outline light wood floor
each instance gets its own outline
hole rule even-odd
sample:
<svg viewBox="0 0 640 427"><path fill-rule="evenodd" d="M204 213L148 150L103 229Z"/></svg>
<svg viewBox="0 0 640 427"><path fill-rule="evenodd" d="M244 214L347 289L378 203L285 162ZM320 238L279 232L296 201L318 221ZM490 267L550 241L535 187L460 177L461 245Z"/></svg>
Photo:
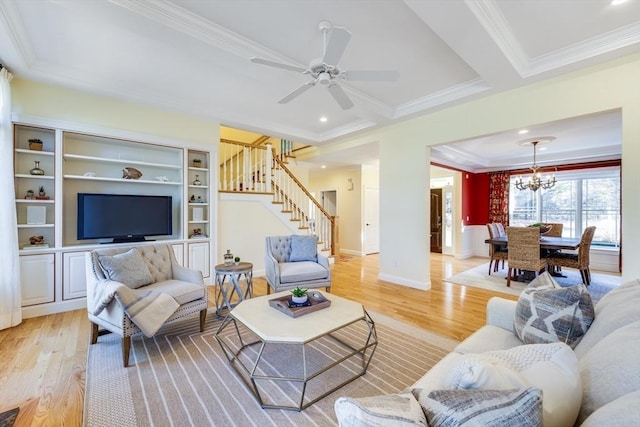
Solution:
<svg viewBox="0 0 640 427"><path fill-rule="evenodd" d="M21 325L0 332L0 412L20 405L20 411L16 426L82 426L86 360L90 330L85 310L74 311L24 320ZM361 302L366 308L419 326L446 337L462 340L484 324L486 303L493 293L485 290L445 283L443 279L486 262L485 257L456 261L453 257L431 254L431 291L422 291L377 280L378 256L348 257L334 265L332 293ZM257 295L266 294L266 281L262 278L254 278L254 288ZM506 298L516 298L501 293Z"/></svg>

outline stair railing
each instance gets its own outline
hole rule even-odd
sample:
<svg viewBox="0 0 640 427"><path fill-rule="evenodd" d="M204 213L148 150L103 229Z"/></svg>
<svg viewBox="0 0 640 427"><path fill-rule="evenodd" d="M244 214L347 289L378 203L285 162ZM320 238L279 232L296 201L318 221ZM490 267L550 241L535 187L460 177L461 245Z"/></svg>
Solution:
<svg viewBox="0 0 640 427"><path fill-rule="evenodd" d="M336 252L337 237L337 218L329 214L287 167L284 161L274 153L273 157L275 166L272 175L274 195L274 203L283 203L283 212L290 212L292 220L300 222L299 228L308 229L309 234L318 235L318 242L322 245L322 249L330 251L333 256Z"/></svg>
<svg viewBox="0 0 640 427"><path fill-rule="evenodd" d="M220 146L220 168L219 191L228 192L255 193L268 193L273 194L273 203L282 204L282 212L289 214L291 220L299 223L298 228L318 237L322 250L329 250L333 256L338 252L338 228L337 217L329 215L326 211L304 186L286 166L287 156L278 155L269 143L263 146L222 139Z"/></svg>

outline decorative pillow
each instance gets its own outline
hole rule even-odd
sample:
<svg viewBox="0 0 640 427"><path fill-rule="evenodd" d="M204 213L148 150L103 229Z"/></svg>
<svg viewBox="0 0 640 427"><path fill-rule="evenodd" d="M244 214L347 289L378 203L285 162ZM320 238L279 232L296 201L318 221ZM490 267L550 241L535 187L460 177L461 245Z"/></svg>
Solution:
<svg viewBox="0 0 640 427"><path fill-rule="evenodd" d="M582 400L582 385L576 356L569 346L563 343L552 343L550 344L540 344L522 345L511 349L477 354L467 354L463 355L444 381L444 389L509 389L531 387L541 389L543 398L543 413L545 427L574 425Z"/></svg>
<svg viewBox="0 0 640 427"><path fill-rule="evenodd" d="M291 253L289 259L290 262L303 261L317 261L317 237L314 236L291 235Z"/></svg>
<svg viewBox="0 0 640 427"><path fill-rule="evenodd" d="M426 418L420 405L411 393L394 394L360 398L355 398L341 397L334 403L334 408L340 427L360 427L389 425L398 426L427 426Z"/></svg>
<svg viewBox="0 0 640 427"><path fill-rule="evenodd" d="M413 393L423 409L430 427L484 426L526 426L537 427L543 424L542 399L542 391L536 388L530 387L522 389L502 390L439 390L428 392L424 390L414 389Z"/></svg>
<svg viewBox="0 0 640 427"><path fill-rule="evenodd" d="M102 255L98 256L98 260L106 276L111 280L120 282L133 289L153 283L154 279L149 270L141 254L135 247L126 252L112 256Z"/></svg>
<svg viewBox="0 0 640 427"><path fill-rule="evenodd" d="M529 284L523 291L518 300L514 321L514 329L517 335L525 344L563 342L574 348L587 331L595 316L593 304L589 293L583 284L569 287L561 287L546 271Z"/></svg>

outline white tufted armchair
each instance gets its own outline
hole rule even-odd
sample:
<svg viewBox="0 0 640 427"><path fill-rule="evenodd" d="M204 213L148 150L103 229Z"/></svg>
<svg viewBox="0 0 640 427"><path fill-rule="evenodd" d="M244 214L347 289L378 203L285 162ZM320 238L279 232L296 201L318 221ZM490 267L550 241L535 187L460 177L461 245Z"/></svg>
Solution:
<svg viewBox="0 0 640 427"><path fill-rule="evenodd" d="M134 249L143 256L135 255L142 264L138 269L129 269L128 274L137 274L137 270L149 269L144 271L151 283L146 285L136 286L130 292L135 292L141 296L147 294L151 290L170 295L177 303L177 308L164 324L169 324L180 321L196 313L200 312L200 331L203 332L208 305L208 293L200 271L183 267L178 264L172 249L168 244L156 244L152 245L139 246ZM98 315L94 315L103 287L115 284L104 264L107 258L122 257L131 252L131 247L91 250L86 255L87 302L88 316L92 325L91 344L96 344L101 329L117 334L122 337L122 354L124 367L128 366L132 335L140 333L141 329L133 322L117 298L110 301Z"/></svg>
<svg viewBox="0 0 640 427"><path fill-rule="evenodd" d="M272 288L275 292L294 289L295 287L310 288L325 288L329 293L331 286L331 271L328 258L317 251L317 238L313 236L272 236L266 237L265 263L266 277L269 286L266 292L270 293Z"/></svg>

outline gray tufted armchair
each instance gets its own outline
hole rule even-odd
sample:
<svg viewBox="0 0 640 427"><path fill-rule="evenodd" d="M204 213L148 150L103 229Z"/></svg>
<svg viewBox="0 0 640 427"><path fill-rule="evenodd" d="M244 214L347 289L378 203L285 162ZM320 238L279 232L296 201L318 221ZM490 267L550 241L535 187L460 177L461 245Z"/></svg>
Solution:
<svg viewBox="0 0 640 427"><path fill-rule="evenodd" d="M164 321L164 325L180 321L196 313L200 313L200 332L204 330L208 301L208 293L200 271L184 267L178 264L171 246L167 244L155 244L134 247L114 248L95 250L86 253L87 304L88 316L92 326L91 337L91 344L96 344L100 329L122 336L122 354L124 367L128 366L132 335L142 332L126 313L122 303L116 298L109 302L97 315L93 314L102 300L102 293L106 286L125 285L129 293L135 297L142 297L150 291L155 291L168 295L175 300L176 310ZM140 263L132 268L131 263L123 267L123 277L134 275L134 280L140 276L139 272L143 270L149 284L131 286L124 278L120 284L109 271L116 263L105 266L107 259L118 259L120 263L127 253L132 253L132 248L141 255L133 254Z"/></svg>
<svg viewBox="0 0 640 427"><path fill-rule="evenodd" d="M317 251L317 238L313 236L293 236L272 236L266 237L265 263L266 277L269 286L266 292L270 293L271 289L275 292L294 289L295 287L310 288L325 288L330 293L331 281L331 271L328 258Z"/></svg>

